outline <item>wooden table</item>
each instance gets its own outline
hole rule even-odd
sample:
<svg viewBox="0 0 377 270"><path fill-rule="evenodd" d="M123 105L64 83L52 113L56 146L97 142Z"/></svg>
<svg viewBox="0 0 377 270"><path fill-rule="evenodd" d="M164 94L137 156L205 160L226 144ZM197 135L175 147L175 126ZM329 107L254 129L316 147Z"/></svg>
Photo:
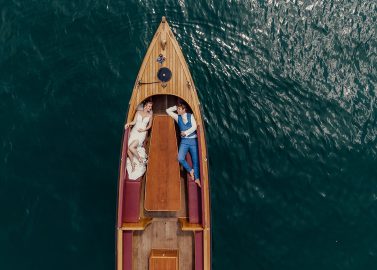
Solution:
<svg viewBox="0 0 377 270"><path fill-rule="evenodd" d="M174 121L170 116L164 115L154 116L150 141L149 152L149 157L146 175L145 200L145 209L148 211L179 211L181 204L181 194L180 171L179 164L177 159L178 151L176 133Z"/></svg>

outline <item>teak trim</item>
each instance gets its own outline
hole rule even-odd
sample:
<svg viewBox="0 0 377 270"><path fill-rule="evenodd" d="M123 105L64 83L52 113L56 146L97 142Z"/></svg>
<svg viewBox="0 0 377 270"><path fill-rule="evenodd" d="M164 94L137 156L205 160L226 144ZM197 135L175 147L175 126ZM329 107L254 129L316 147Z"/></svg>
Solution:
<svg viewBox="0 0 377 270"><path fill-rule="evenodd" d="M136 223L123 223L121 229L121 230L125 230L140 231L145 230L146 227L151 223L152 223L153 218L142 218Z"/></svg>

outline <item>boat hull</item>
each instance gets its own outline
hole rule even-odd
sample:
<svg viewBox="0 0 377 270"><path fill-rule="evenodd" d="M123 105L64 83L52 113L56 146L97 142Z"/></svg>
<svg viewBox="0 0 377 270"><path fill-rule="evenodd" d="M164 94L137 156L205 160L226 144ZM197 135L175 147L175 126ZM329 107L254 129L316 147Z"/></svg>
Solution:
<svg viewBox="0 0 377 270"><path fill-rule="evenodd" d="M136 80L130 101L126 122L132 121L139 106L144 100L152 100L154 113L152 129L148 135L144 146L148 152L149 160L146 174L135 180L129 179L126 167L128 145L129 129L125 129L122 140L118 185L118 199L116 232L117 248L117 270L146 269L182 269L207 270L211 269L211 239L210 200L206 142L202 114L195 86L181 50L165 18L163 18L152 40L142 64ZM172 118L168 117L165 111L169 106L175 105L179 101L184 101L196 119L197 127L201 188L199 188L186 172L182 170L176 158L180 138L177 126ZM168 69L171 73L171 78L166 81L160 78L170 74L161 72L161 68ZM189 153L186 158L190 164L191 160Z"/></svg>

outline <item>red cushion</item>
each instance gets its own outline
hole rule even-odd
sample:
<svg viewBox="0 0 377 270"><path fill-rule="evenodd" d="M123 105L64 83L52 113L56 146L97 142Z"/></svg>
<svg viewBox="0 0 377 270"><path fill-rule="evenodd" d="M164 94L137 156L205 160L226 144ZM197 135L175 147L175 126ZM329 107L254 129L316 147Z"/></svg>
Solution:
<svg viewBox="0 0 377 270"><path fill-rule="evenodd" d="M141 183L140 178L136 180L125 180L124 184L123 209L123 222L137 222L139 221L140 213L140 197Z"/></svg>
<svg viewBox="0 0 377 270"><path fill-rule="evenodd" d="M203 260L203 232L195 232L195 270L203 270L204 263Z"/></svg>
<svg viewBox="0 0 377 270"><path fill-rule="evenodd" d="M195 183L191 178L189 172L187 175L188 182L187 180L188 200L188 212L189 222L192 223L200 223L201 221L201 196L200 191L201 191ZM192 167L192 163L190 154L189 153L186 155L186 159L189 165Z"/></svg>
<svg viewBox="0 0 377 270"><path fill-rule="evenodd" d="M121 270L132 270L132 260L133 256L132 247L132 240L133 232L131 231L124 231L123 234L123 269Z"/></svg>

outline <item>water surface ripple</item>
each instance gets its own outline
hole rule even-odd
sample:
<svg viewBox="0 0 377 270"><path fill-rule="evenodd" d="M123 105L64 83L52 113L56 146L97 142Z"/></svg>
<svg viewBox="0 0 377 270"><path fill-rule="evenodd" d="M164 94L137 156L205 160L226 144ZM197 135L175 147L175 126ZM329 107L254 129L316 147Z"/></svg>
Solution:
<svg viewBox="0 0 377 270"><path fill-rule="evenodd" d="M213 269L307 269L373 269L377 263L377 165L377 125L376 121L377 51L377 4L373 1L302 0L268 1L240 0L199 1L195 0L165 1L150 0L64 1L55 0L35 1L3 0L0 9L0 117L1 124L0 179L0 208L3 218L0 224L0 261L1 269L60 269L115 269L114 234L118 158L123 123L135 78L150 41L162 16L166 15L187 60L198 90L206 125L211 174L213 256Z"/></svg>

